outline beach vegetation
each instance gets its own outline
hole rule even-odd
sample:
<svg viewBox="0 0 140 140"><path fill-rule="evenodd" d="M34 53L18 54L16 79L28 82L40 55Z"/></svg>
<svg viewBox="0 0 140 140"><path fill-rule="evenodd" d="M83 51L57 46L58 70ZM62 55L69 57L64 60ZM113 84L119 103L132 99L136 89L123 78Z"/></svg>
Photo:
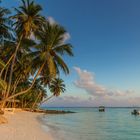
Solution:
<svg viewBox="0 0 140 140"><path fill-rule="evenodd" d="M58 96L66 90L64 82L61 78L61 73L69 74L69 69L67 64L64 60L64 56L73 56L73 48L71 44L66 40L67 32L64 27L59 24L55 22L53 23L46 17L41 14L43 8L38 4L37 4L32 0L21 0L20 5L10 12L10 10L2 7L0 7L0 107L4 108L12 106L10 102L18 101L14 107L27 108L31 108L31 109L39 107L39 105L49 100L54 96ZM52 95L48 96L48 90Z"/></svg>

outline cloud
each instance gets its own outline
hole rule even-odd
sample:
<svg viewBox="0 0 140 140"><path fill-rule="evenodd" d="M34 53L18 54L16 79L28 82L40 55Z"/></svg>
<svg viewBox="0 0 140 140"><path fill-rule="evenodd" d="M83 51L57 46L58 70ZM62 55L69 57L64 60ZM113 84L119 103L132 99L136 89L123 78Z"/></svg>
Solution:
<svg viewBox="0 0 140 140"><path fill-rule="evenodd" d="M63 39L62 44L66 41L70 39L71 36L70 35L67 31L66 33L64 33L63 37L62 35ZM48 20L51 25L56 24L58 24L53 17L48 17Z"/></svg>
<svg viewBox="0 0 140 140"><path fill-rule="evenodd" d="M82 96L72 93L73 94L68 93L66 94L48 101L45 105L53 107L82 107L97 107L102 105L108 107L125 107L132 106L130 107L136 106L140 106L140 101L139 103L140 97L132 97L134 96L134 91L128 90L124 91L118 90L113 90L106 87L102 85L97 83L95 79L95 74L90 72L86 70L83 70L78 67L74 67L74 68L78 75L78 77L74 82L75 86L77 87L85 90L87 94L87 96ZM133 96L131 96L132 94Z"/></svg>
<svg viewBox="0 0 140 140"><path fill-rule="evenodd" d="M51 25L55 24L56 22L54 18L52 17L48 17L48 20Z"/></svg>
<svg viewBox="0 0 140 140"><path fill-rule="evenodd" d="M94 101L89 101L88 99L84 99L78 96L74 96L70 95L72 96L66 96L58 97L54 97L51 101L50 99L47 103L43 104L46 106L47 104L47 106L56 107L79 107L84 106L82 107L86 106L88 107L89 106L93 106L92 102Z"/></svg>
<svg viewBox="0 0 140 140"><path fill-rule="evenodd" d="M71 36L70 35L68 32L66 32L63 37L64 41L64 42L70 39Z"/></svg>
<svg viewBox="0 0 140 140"><path fill-rule="evenodd" d="M85 99L86 98L82 98L78 96L63 96L61 97L55 97L47 102L47 103L43 104L46 106L46 104L49 108L49 106L54 107L94 107L103 106L101 105L108 107L129 107L140 106L140 97L134 97L122 99L118 98L114 98L111 96L104 96L101 98L97 98L99 97L93 98L95 97L91 96Z"/></svg>
<svg viewBox="0 0 140 140"><path fill-rule="evenodd" d="M95 78L95 77L92 73L87 71L88 70L82 70L78 67L74 67L74 68L77 73L79 77L79 79L77 79L74 83L76 87L83 89L86 91L87 91L88 94L96 97L111 96L125 96L130 94L134 92L129 90L124 91L118 90L113 90L109 89L104 86L100 84L96 83Z"/></svg>

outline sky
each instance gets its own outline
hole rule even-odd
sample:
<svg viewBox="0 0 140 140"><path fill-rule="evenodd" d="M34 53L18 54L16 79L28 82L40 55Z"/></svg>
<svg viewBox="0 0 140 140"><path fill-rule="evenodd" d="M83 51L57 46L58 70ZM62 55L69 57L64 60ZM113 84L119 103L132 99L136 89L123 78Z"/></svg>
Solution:
<svg viewBox="0 0 140 140"><path fill-rule="evenodd" d="M58 23L65 27L68 32L70 37L68 41L73 45L74 57L72 58L66 57L64 58L70 69L70 74L66 76L62 74L62 78L64 79L67 89L60 97L54 98L45 104L48 106L88 106L92 107L101 105L110 106L140 106L140 7L140 0L37 0L35 1L43 7L42 14L47 18L55 20ZM9 8L13 11L13 7L20 5L20 0L4 0L1 4L3 6Z"/></svg>

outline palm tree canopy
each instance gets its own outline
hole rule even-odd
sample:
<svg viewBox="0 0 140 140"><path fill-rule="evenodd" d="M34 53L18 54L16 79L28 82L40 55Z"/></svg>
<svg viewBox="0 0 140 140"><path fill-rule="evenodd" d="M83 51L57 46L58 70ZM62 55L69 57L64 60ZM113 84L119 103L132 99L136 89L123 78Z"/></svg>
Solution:
<svg viewBox="0 0 140 140"><path fill-rule="evenodd" d="M37 4L33 1L27 0L22 0L22 5L17 8L15 8L16 14L17 15L11 17L16 20L14 24L15 28L17 32L18 36L29 37L33 34L39 29L41 28L43 23L44 23L45 18L44 17L40 15L40 11L42 10L41 6Z"/></svg>
<svg viewBox="0 0 140 140"><path fill-rule="evenodd" d="M0 7L0 41L4 41L3 40L8 38L11 39L12 38L12 34L10 32L11 28L10 27L11 20L6 16L11 12L7 9L3 8Z"/></svg>
<svg viewBox="0 0 140 140"><path fill-rule="evenodd" d="M63 27L58 24L52 24L48 21L47 21L43 29L38 32L37 36L39 40L40 43L37 45L36 46L37 51L33 52L34 58L35 63L36 61L36 65L41 65L45 60L46 62L45 67L44 69L48 74L54 78L56 75L60 73L60 69L62 69L62 70L65 74L69 74L69 70L68 67L64 61L62 57L65 55L72 56L73 56L72 47L72 45L67 43L65 43L65 36L67 32L66 31ZM42 74L43 76L43 72L42 70Z"/></svg>
<svg viewBox="0 0 140 140"><path fill-rule="evenodd" d="M40 13L42 9L40 5L36 4L34 0L21 0L21 5L17 8L15 8L15 15L8 19L7 13L8 15L9 13L8 9L0 8L0 90L1 94L0 100L0 107L4 107L7 101L11 99L18 99L22 103L23 107L34 107L38 105L47 95L47 89L50 89L52 96L47 98L47 100L54 96L58 96L65 91L65 85L63 80L56 77L60 77L60 71L64 72L65 74L69 74L69 69L65 61L65 56L73 56L72 45L66 41L67 32L62 26L57 23L52 23L44 18ZM13 24L12 29L11 28L11 19ZM2 39L5 41L1 42L1 40ZM13 37L10 39L11 35Z"/></svg>
<svg viewBox="0 0 140 140"><path fill-rule="evenodd" d="M63 80L59 78L54 78L56 79L52 80L50 85L49 88L51 92L51 94L52 92L54 96L58 96L66 90L65 87L64 81Z"/></svg>

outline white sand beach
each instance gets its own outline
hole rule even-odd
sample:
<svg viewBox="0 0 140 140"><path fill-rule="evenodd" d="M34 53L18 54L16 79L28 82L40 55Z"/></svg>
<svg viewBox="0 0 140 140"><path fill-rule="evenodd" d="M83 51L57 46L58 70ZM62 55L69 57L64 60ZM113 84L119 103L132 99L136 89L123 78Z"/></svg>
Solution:
<svg viewBox="0 0 140 140"><path fill-rule="evenodd" d="M6 124L1 124L0 127L0 139L3 140L53 140L49 132L45 132L42 128L40 123L37 119L38 116L43 114L29 112L23 111L19 112L17 112L13 114L6 112L4 116L8 119L8 123Z"/></svg>

